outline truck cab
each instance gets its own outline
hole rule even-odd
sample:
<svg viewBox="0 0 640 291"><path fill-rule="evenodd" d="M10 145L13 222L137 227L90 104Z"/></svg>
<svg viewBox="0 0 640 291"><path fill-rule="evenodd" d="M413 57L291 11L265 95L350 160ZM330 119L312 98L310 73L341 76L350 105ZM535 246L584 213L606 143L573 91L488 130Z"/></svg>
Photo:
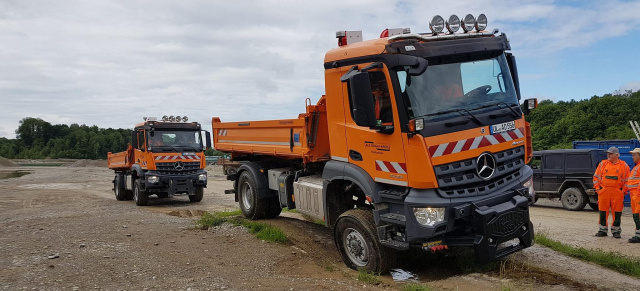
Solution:
<svg viewBox="0 0 640 291"><path fill-rule="evenodd" d="M114 170L116 174L114 180L114 191L117 200L125 200L134 199L137 205L142 206L148 204L148 195L155 195L159 198L166 198L181 194L188 195L191 202L199 202L203 197L203 189L207 184L206 163L203 150L211 147L211 140L208 132L202 132L201 125L196 122L187 123L187 117L174 117L165 116L161 122L154 118L145 118L144 122L137 124L132 132L132 142L127 150L120 153L108 153L108 167Z"/></svg>

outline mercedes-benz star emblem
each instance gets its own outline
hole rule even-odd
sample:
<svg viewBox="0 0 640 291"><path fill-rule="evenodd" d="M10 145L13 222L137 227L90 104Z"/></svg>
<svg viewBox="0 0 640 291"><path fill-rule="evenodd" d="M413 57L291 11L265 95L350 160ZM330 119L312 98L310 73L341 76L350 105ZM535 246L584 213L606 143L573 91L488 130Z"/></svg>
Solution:
<svg viewBox="0 0 640 291"><path fill-rule="evenodd" d="M179 171L183 170L184 166L183 162L179 161L177 161L176 163L175 161L174 168L175 170Z"/></svg>
<svg viewBox="0 0 640 291"><path fill-rule="evenodd" d="M478 157L477 161L476 170L479 177L484 180L489 180L493 176L496 167L496 163L495 159L491 154L487 153L483 153Z"/></svg>

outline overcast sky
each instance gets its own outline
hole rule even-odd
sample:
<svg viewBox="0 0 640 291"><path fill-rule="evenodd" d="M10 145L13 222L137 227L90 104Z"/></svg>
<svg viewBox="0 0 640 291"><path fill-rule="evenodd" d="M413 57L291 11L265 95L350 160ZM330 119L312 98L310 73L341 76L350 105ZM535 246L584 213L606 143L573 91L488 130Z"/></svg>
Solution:
<svg viewBox="0 0 640 291"><path fill-rule="evenodd" d="M410 27L413 32L428 32L428 21L436 14L443 15L487 14L490 29L497 28L508 35L517 58L523 96L555 100L579 100L621 89L640 90L640 1L552 1L548 0L400 1L384 0L264 1L188 1L134 1L65 1L0 0L0 137L14 138L20 120L25 117L39 117L53 124L83 124L117 128L130 128L144 116L185 115L210 130L211 117L218 116L224 121L293 118L303 111L306 97L314 103L324 94L323 65L324 53L338 45L334 33L339 30L362 30L365 39L376 38L384 28Z"/></svg>

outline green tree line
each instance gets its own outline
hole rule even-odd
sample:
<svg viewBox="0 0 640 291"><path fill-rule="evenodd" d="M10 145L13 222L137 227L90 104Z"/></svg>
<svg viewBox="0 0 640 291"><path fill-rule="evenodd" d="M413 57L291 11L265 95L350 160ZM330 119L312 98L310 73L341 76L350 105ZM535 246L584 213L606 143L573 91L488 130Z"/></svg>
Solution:
<svg viewBox="0 0 640 291"><path fill-rule="evenodd" d="M628 121L640 121L640 91L633 92L627 91L615 95L609 94L601 96L594 96L589 99L578 101L573 100L556 102L545 100L540 102L538 108L532 111L526 118L531 124L533 149L538 150L572 148L572 142L582 140L600 140L631 139L636 138Z"/></svg>

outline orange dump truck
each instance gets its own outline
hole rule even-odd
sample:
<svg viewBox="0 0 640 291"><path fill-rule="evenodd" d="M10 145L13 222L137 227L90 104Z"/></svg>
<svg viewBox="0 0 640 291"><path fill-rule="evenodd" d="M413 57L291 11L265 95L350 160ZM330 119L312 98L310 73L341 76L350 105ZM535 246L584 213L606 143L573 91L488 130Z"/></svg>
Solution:
<svg viewBox="0 0 640 291"><path fill-rule="evenodd" d="M145 118L144 122L137 124L132 132L132 142L126 151L115 153L108 152L108 168L115 171L115 177L113 181L115 197L118 201L134 199L138 206L147 206L149 195L155 195L160 199L182 194L187 195L192 202L200 202L203 197L203 189L207 184L207 172L204 170L206 166L203 150L212 146L209 132L203 132L207 144L203 144L201 125L196 122L187 122L189 118L185 117L164 116L162 122L153 117Z"/></svg>
<svg viewBox="0 0 640 291"><path fill-rule="evenodd" d="M214 116L212 122L215 149L232 154L232 160L243 162L236 173L227 177L235 182L233 192L244 216L253 219L276 217L285 206L320 220L334 229L335 243L346 264L353 269L364 268L376 272L384 272L393 266L394 251L417 247L432 251L456 247L473 247L478 263L488 262L530 246L533 241L533 226L529 218L529 203L533 200L532 170L526 165L532 154L529 126L523 115L538 104L535 99L524 100L524 109L519 104L520 96L516 64L506 35L485 31L486 17L469 15L456 24L465 26L465 33L442 32L446 22L439 15L431 21L432 33L412 34L406 29L386 29L378 39L362 41L360 31L342 31L337 33L339 47L327 52L324 60L326 92L314 106L307 99L305 112L293 119L261 121L225 122ZM457 17L453 16L447 22L448 29L455 30Z"/></svg>

